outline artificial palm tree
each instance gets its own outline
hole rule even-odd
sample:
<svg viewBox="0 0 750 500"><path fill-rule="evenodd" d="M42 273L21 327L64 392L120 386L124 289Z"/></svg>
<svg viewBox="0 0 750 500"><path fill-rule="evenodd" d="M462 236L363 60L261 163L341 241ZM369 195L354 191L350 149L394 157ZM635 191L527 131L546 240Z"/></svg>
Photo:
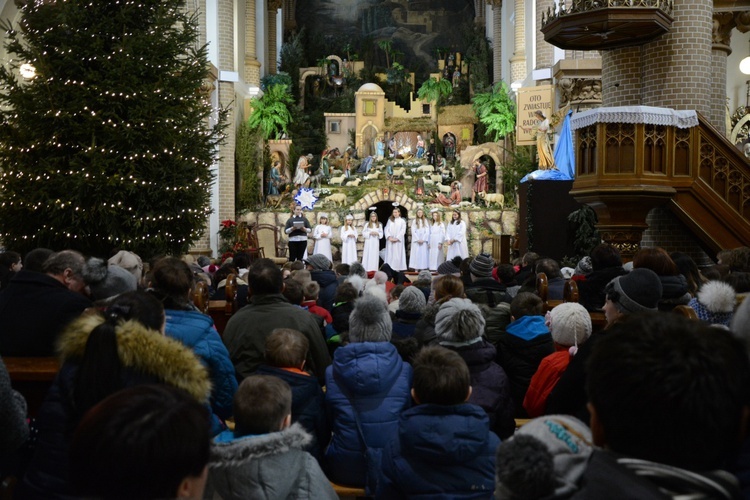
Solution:
<svg viewBox="0 0 750 500"><path fill-rule="evenodd" d="M424 101L435 102L436 109L441 98L445 97L451 94L453 90L451 82L447 79L442 79L438 80L434 76L422 83L417 93L418 97Z"/></svg>

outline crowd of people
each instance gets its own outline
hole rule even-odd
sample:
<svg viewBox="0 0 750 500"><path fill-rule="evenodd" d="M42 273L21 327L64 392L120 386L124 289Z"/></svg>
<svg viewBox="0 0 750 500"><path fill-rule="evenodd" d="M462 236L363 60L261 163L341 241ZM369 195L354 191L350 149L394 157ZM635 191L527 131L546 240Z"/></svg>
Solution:
<svg viewBox="0 0 750 500"><path fill-rule="evenodd" d="M107 260L86 257L75 251L37 249L24 256L11 251L0 255L0 357L58 356L61 368L35 418L29 422L24 398L13 390L4 364L0 363L0 473L17 477L16 498L337 498L333 484L361 488L374 498L618 499L747 498L750 493L750 300L750 247L719 253L717 265L701 269L685 254L644 247L624 266L616 247L602 243L572 269L529 252L513 264L498 264L485 252L468 259L457 254L410 280L387 264L375 271L354 260L336 264L322 251L283 265L237 253L229 262L215 263L205 257L161 257L145 264L132 252L120 251ZM230 275L236 276L236 310L221 333L190 301L195 282L204 280L219 298ZM418 218L416 246L430 242L429 221L423 212ZM579 302L561 302L565 281L575 280L580 295ZM542 271L548 278L548 302L537 293L536 278ZM698 320L671 312L679 306L691 307ZM331 231L324 218L313 233L323 238ZM602 314L607 325L598 329L591 318ZM428 252L412 252L412 259L430 259Z"/></svg>

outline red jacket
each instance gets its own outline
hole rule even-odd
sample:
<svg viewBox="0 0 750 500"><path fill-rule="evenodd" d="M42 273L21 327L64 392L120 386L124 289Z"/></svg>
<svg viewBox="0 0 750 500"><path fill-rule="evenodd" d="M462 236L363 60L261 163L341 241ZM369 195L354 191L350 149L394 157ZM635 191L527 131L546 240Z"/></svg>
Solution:
<svg viewBox="0 0 750 500"><path fill-rule="evenodd" d="M301 306L308 309L308 311L314 314L322 317L326 321L326 325L331 324L333 321L330 312L323 307L317 305L316 301L311 300L309 301L304 301Z"/></svg>
<svg viewBox="0 0 750 500"><path fill-rule="evenodd" d="M536 372L532 378L523 402L523 406L530 418L534 418L544 415L548 396L551 392L568 366L571 356L567 348L558 348L564 350L559 350L543 358Z"/></svg>

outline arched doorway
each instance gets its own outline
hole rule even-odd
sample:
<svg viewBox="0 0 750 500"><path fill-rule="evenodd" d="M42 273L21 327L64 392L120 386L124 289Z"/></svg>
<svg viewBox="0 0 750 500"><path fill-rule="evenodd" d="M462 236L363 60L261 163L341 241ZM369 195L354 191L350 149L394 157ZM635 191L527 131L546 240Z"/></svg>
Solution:
<svg viewBox="0 0 750 500"><path fill-rule="evenodd" d="M378 216L378 220L383 226L385 228L394 210L394 202L390 200L384 200L375 203L367 208L367 213L365 223L369 220L369 213L373 207ZM407 230L405 236L405 244L407 259L408 262L408 253L410 245L410 235L408 215L409 211L404 205L399 204L398 207L402 217L407 223ZM384 250L386 240L384 238L380 240L380 249ZM383 264L382 258L381 256L380 265Z"/></svg>
<svg viewBox="0 0 750 500"><path fill-rule="evenodd" d="M487 192L492 193L496 192L496 176L497 166L493 157L489 155L482 155L479 159L480 162L484 164L487 168L487 177L488 181Z"/></svg>

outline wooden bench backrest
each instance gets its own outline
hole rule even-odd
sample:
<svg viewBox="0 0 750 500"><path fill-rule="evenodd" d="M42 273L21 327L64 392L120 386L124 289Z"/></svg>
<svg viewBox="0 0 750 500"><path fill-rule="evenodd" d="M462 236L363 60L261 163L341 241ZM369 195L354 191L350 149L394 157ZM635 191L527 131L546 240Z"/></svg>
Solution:
<svg viewBox="0 0 750 500"><path fill-rule="evenodd" d="M194 306L202 313L206 314L208 309L210 296L209 291L208 285L203 281L199 281L195 286L192 298Z"/></svg>
<svg viewBox="0 0 750 500"><path fill-rule="evenodd" d="M26 398L29 417L35 417L45 398L49 389L58 373L60 367L58 359L54 357L7 357L2 359L8 371L12 387Z"/></svg>

